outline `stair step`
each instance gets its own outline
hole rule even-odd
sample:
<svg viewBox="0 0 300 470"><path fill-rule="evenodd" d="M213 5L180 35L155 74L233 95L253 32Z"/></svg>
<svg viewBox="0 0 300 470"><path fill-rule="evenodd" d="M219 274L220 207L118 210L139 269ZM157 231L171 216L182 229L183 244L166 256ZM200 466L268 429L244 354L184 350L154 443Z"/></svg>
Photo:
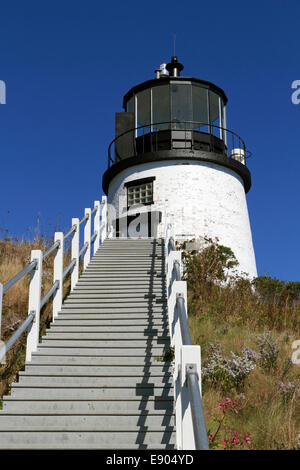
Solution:
<svg viewBox="0 0 300 470"><path fill-rule="evenodd" d="M174 392L172 387L161 387L155 386L143 387L137 387L125 388L123 384L123 388L117 388L107 387L103 388L61 387L16 387L14 386L11 391L11 397L27 400L58 400L62 401L75 400L135 400L147 397L147 400L153 399L173 399Z"/></svg>
<svg viewBox="0 0 300 470"><path fill-rule="evenodd" d="M117 341L130 340L135 341L162 340L169 341L169 336L165 334L159 333L157 330L136 332L131 333L129 332L92 332L94 333L86 332L56 332L51 330L47 330L47 335L43 336L43 340L76 340L92 340L90 341L98 340Z"/></svg>
<svg viewBox="0 0 300 470"><path fill-rule="evenodd" d="M172 431L174 428L174 421L173 416L169 415L163 416L139 416L131 415L125 416L121 415L117 416L105 415L105 417L96 415L90 416L64 416L60 415L52 416L29 416L7 415L0 413L0 431L13 431L17 432L26 430L31 431L57 431L61 432L66 431L119 431L136 430L136 432L150 430L163 431L162 427L167 431Z"/></svg>
<svg viewBox="0 0 300 470"><path fill-rule="evenodd" d="M171 376L170 367L162 365L158 362L156 366L151 365L129 366L118 366L114 365L104 366L73 366L69 365L65 366L61 365L36 365L32 363L27 364L25 371L19 372L19 376L45 376L84 377L136 377L140 379L142 377L162 377L170 379Z"/></svg>
<svg viewBox="0 0 300 470"><path fill-rule="evenodd" d="M85 281L86 283L87 280L102 283L102 281L108 282L108 280L111 284L122 283L126 284L130 281L137 281L141 284L151 285L156 282L156 283L161 282L161 280L165 278L165 276L158 273L153 274L133 273L128 272L120 273L119 271L115 273L105 271L102 274L98 273L90 273L82 274L80 278L81 282Z"/></svg>
<svg viewBox="0 0 300 470"><path fill-rule="evenodd" d="M151 312L159 313L163 314L163 306L160 306L159 304L151 306L139 306L133 305L131 306L126 304L122 305L122 304L116 306L104 305L99 306L92 304L87 305L83 304L76 304L76 306L72 305L64 305L61 311L63 313L86 313L84 314L93 313L99 313L97 314L106 313L130 314L137 313L153 313Z"/></svg>
<svg viewBox="0 0 300 470"><path fill-rule="evenodd" d="M75 313L72 310L68 311L60 312L54 321L61 320L76 320L80 321L91 320L100 320L98 321L107 320L111 320L113 321L118 320L123 321L127 320L132 321L136 319L145 320L145 321L149 320L150 321L154 320L167 321L167 313L155 312L147 313L149 312L135 313L131 313L129 317L128 317L122 313L102 313L86 313L86 311L80 310Z"/></svg>
<svg viewBox="0 0 300 470"><path fill-rule="evenodd" d="M10 414L51 415L57 415L61 414L66 415L95 415L99 414L104 415L126 415L130 414L143 416L148 414L155 415L166 415L173 414L174 410L173 400L156 400L116 401L65 401L26 401L28 402L18 401L7 396L3 406L3 411Z"/></svg>
<svg viewBox="0 0 300 470"><path fill-rule="evenodd" d="M105 357L97 356L73 356L55 355L57 356L49 355L41 355L37 352L35 352L30 363L26 363L26 366L52 365L67 366L108 366L112 367L119 366L142 367L151 365L154 368L160 368L168 370L171 364L160 361L154 357L149 356L143 357L129 356L119 357L103 356Z"/></svg>
<svg viewBox="0 0 300 470"><path fill-rule="evenodd" d="M159 385L163 383L164 387L171 387L172 385L170 377L163 378L154 376L148 377L115 377L96 377L84 376L80 377L74 376L70 377L58 376L41 376L19 375L19 382L15 382L12 386L15 388L22 387L20 388L29 387L59 387L63 388L70 387L94 388L101 387L116 387L137 388L142 382L144 387Z"/></svg>
<svg viewBox="0 0 300 470"><path fill-rule="evenodd" d="M132 256L125 257L120 255L113 258L110 256L106 258L102 257L98 260L93 258L89 265L87 266L86 270L104 267L111 268L109 267L118 268L127 268L125 267L133 268L135 267L140 268L144 268L156 266L160 266L164 270L164 263L162 259L158 257L149 257L149 256L141 258L140 256L139 258Z"/></svg>
<svg viewBox="0 0 300 470"><path fill-rule="evenodd" d="M130 282L126 284L124 280L121 282L112 283L107 280L99 282L97 281L91 281L90 283L86 281L81 281L72 292L70 296L77 294L86 294L105 295L126 294L130 295L135 294L144 296L147 295L166 296L165 281L143 283L143 282L138 283Z"/></svg>
<svg viewBox="0 0 300 470"><path fill-rule="evenodd" d="M84 305L88 307L94 306L99 307L97 306L117 307L122 306L131 307L143 307L160 306L165 307L167 303L167 299L158 297L140 298L135 299L126 297L128 298L119 297L107 298L87 297L79 296L77 297L70 297L68 301L65 301L63 307L75 306L80 306Z"/></svg>
<svg viewBox="0 0 300 470"><path fill-rule="evenodd" d="M168 330L166 325L164 330L161 328L150 327L146 325L131 325L133 326L125 325L121 326L116 324L115 326L85 326L81 325L77 326L72 325L62 326L58 326L55 324L53 324L50 329L46 329L46 335L54 333L76 333L77 335L81 333L89 333L93 339L93 333L100 334L102 333L104 335L108 333L113 334L119 333L123 335L127 334L132 334L137 333L144 336L150 335L157 336L164 336L168 337Z"/></svg>
<svg viewBox="0 0 300 470"><path fill-rule="evenodd" d="M80 356L84 357L88 356L101 357L141 357L146 358L148 357L154 359L162 356L168 349L168 345L160 345L148 347L129 347L125 349L122 347L118 347L114 346L110 348L96 347L80 347L78 346L74 347L55 346L52 341L47 346L43 345L39 345L36 354L54 356L60 355L73 357Z"/></svg>
<svg viewBox="0 0 300 470"><path fill-rule="evenodd" d="M132 319L128 319L124 318L124 316L113 319L109 318L101 320L90 320L86 319L76 320L64 320L59 317L55 318L55 322L50 324L50 327L55 329L63 327L74 328L78 327L83 328L101 327L103 330L101 331L110 331L109 328L124 328L129 327L128 329L133 332L132 328L149 327L149 326L163 329L168 326L168 322L167 318L163 319L151 319L145 316L144 319L136 318Z"/></svg>
<svg viewBox="0 0 300 470"><path fill-rule="evenodd" d="M126 433L122 432L118 433L116 431L112 432L105 431L103 432L46 432L42 431L36 432L10 432L6 433L6 431L0 433L0 448L5 449L28 449L32 450L43 449L75 449L81 450L86 449L90 450L95 449L110 449L114 450L131 449L171 449L175 448L175 438L173 432L164 430L156 431L147 431L127 430Z"/></svg>
<svg viewBox="0 0 300 470"><path fill-rule="evenodd" d="M142 292L145 294L160 292L165 292L165 285L166 281L161 279L157 280L154 279L145 281L140 279L138 280L125 279L114 281L116 280L105 279L107 280L80 280L77 284L77 289L86 291L99 292L101 293L106 292L116 292L116 291L121 293L126 292L130 293L133 291L138 292Z"/></svg>
<svg viewBox="0 0 300 470"><path fill-rule="evenodd" d="M154 338L135 340L91 340L67 339L50 339L46 338L48 339L43 340L43 345L49 347L82 348L142 348L151 350L161 346L163 344L169 344L169 339L161 338L163 339L152 339Z"/></svg>
<svg viewBox="0 0 300 470"><path fill-rule="evenodd" d="M131 318L133 314L143 315L147 315L151 316L153 314L159 316L166 315L166 312L162 312L160 308L154 307L145 308L141 307L137 308L131 307L133 308L129 308L122 306L124 307L114 308L105 307L91 308L84 307L80 308L76 307L77 308L62 308L64 309L60 312L65 315L70 314L70 315L81 314L85 315L94 314L98 315L98 317L104 314L114 314L123 315L127 317Z"/></svg>
<svg viewBox="0 0 300 470"><path fill-rule="evenodd" d="M130 301L135 300L142 301L140 300L154 301L158 302L167 300L166 296L161 294L154 293L140 292L120 292L117 290L114 292L105 292L101 293L93 292L90 293L86 292L78 292L73 291L72 293L64 303L79 300L90 299L110 301L116 299L120 299L123 301L129 299Z"/></svg>

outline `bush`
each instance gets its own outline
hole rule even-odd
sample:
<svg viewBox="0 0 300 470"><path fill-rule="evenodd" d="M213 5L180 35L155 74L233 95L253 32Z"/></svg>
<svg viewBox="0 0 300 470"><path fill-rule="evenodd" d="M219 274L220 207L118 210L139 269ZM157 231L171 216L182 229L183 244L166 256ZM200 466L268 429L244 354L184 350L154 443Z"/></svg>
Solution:
<svg viewBox="0 0 300 470"><path fill-rule="evenodd" d="M245 348L240 356L231 351L232 358L223 357L221 345L219 344L210 343L210 352L204 364L202 371L204 381L214 386L217 386L221 388L225 391L229 391L234 388L238 391L242 391L245 386L245 382L252 370L256 367L255 363L256 359L256 353L249 348Z"/></svg>
<svg viewBox="0 0 300 470"><path fill-rule="evenodd" d="M280 349L277 344L270 331L265 333L256 335L256 342L259 348L259 362L261 367L269 371L270 370L275 368L277 364L278 354L279 356Z"/></svg>

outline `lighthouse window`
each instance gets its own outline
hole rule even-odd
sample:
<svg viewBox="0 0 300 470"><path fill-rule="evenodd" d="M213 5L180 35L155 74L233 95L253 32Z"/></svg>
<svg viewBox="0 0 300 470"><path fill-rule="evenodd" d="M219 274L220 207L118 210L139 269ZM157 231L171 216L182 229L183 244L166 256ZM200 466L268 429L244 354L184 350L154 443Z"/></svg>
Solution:
<svg viewBox="0 0 300 470"><path fill-rule="evenodd" d="M153 182L154 178L147 178L145 179L132 181L124 184L127 188L127 206L129 207L133 205L138 204L148 205L153 203Z"/></svg>

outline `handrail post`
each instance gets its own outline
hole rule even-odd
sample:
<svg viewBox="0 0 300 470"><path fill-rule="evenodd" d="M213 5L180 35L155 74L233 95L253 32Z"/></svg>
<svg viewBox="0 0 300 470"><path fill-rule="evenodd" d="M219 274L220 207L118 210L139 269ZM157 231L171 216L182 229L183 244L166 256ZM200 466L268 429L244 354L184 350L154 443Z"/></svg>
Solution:
<svg viewBox="0 0 300 470"><path fill-rule="evenodd" d="M103 244L103 242L107 236L107 200L106 196L102 196L101 207L102 207L101 214L101 244Z"/></svg>
<svg viewBox="0 0 300 470"><path fill-rule="evenodd" d="M193 420L187 380L187 375L186 371L187 365L195 364L196 368L198 385L201 397L201 349L199 345L183 345L181 348L181 392L182 414L182 450L195 450L196 446L193 423Z"/></svg>
<svg viewBox="0 0 300 470"><path fill-rule="evenodd" d="M1 335L2 319L2 309L3 293L3 286L1 282L0 285L0 341L1 339Z"/></svg>
<svg viewBox="0 0 300 470"><path fill-rule="evenodd" d="M76 263L72 271L71 276L71 290L72 292L74 288L78 281L79 277L79 243L80 233L79 218L72 218L72 226L75 226L76 228L73 234L71 246L71 260L75 259Z"/></svg>
<svg viewBox="0 0 300 470"><path fill-rule="evenodd" d="M60 243L59 247L56 250L54 260L54 266L53 281L59 281L59 286L54 295L53 300L53 320L57 316L59 311L60 311L62 306L63 292L63 270L64 240L64 236L62 232L55 232L54 242L59 241Z"/></svg>
<svg viewBox="0 0 300 470"><path fill-rule="evenodd" d="M85 212L85 216L89 216L85 222L84 231L84 244L88 244L87 248L85 251L83 261L83 269L85 270L90 261L91 255L91 209L86 207Z"/></svg>
<svg viewBox="0 0 300 470"><path fill-rule="evenodd" d="M95 255L100 245L100 210L101 204L100 206L100 201L94 201L94 207L96 210L94 216L94 233L96 233L96 235L94 243L93 254Z"/></svg>
<svg viewBox="0 0 300 470"><path fill-rule="evenodd" d="M28 315L33 313L35 317L34 321L28 331L27 339L26 352L26 362L31 361L32 352L36 351L38 345L39 339L40 315L41 292L42 274L42 268L43 254L41 250L31 250L31 261L36 260L37 264L35 269L31 271L30 276L29 294L28 311Z"/></svg>

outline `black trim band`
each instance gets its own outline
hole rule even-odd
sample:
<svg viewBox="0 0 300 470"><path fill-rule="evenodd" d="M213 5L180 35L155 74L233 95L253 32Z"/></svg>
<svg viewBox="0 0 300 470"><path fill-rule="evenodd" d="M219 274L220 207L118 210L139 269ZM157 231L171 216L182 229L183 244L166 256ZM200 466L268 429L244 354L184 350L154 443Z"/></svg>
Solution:
<svg viewBox="0 0 300 470"><path fill-rule="evenodd" d="M243 180L245 190L246 194L251 188L251 174L248 168L243 164L238 161L221 154L216 154L216 153L193 150L177 149L161 151L153 153L147 153L137 156L124 159L108 168L103 175L102 182L102 187L105 194L108 194L109 184L116 175L125 169L130 167L149 162L165 161L167 163L173 160L177 160L183 162L188 160L191 164L195 161L203 161L217 164L226 168L228 168L236 172Z"/></svg>

